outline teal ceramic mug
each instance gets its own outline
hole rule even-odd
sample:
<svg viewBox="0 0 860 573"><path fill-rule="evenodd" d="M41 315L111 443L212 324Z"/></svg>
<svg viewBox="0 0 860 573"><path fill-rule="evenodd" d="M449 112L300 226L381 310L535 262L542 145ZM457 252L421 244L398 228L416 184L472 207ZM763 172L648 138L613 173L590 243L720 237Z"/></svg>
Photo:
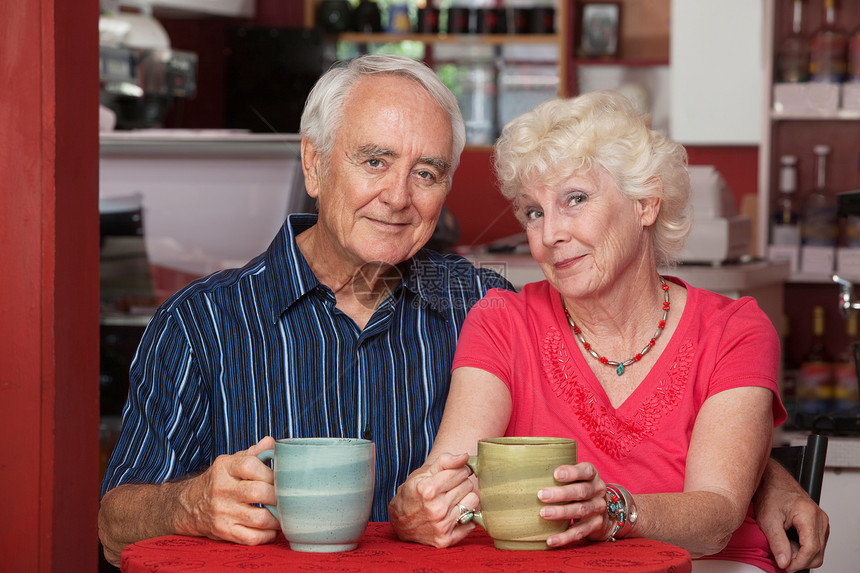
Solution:
<svg viewBox="0 0 860 573"><path fill-rule="evenodd" d="M554 479L553 472L558 466L575 464L577 460L576 441L571 439L550 437L502 437L481 440L478 444L478 454L469 458L468 465L477 476L481 509L473 513L472 519L487 531L497 548L519 550L548 550L546 539L551 535L565 531L569 525L569 520L552 520L541 518L539 511L544 504L537 496L539 490L545 487L563 485Z"/></svg>
<svg viewBox="0 0 860 573"><path fill-rule="evenodd" d="M275 487L278 506L266 506L279 521L285 537L294 551L327 552L349 551L356 548L369 520L374 493L375 459L375 445L372 441L353 438L288 438L275 441L275 449L262 452L258 456L264 463L274 459Z"/></svg>

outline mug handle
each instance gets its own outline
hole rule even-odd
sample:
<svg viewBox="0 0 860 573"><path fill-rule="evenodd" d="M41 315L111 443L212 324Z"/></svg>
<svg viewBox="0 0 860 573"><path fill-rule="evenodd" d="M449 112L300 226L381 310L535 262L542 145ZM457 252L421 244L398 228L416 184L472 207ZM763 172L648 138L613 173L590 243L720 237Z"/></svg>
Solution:
<svg viewBox="0 0 860 573"><path fill-rule="evenodd" d="M258 459L263 462L267 464L274 459L274 450L266 450L257 455ZM267 504L260 504L268 509L273 516L277 519L279 519L276 506L274 506Z"/></svg>
<svg viewBox="0 0 860 573"><path fill-rule="evenodd" d="M479 456L470 456L466 464L475 476L478 476L479 464ZM467 523L472 520L486 530L483 519L481 510L473 510L470 518L463 522Z"/></svg>

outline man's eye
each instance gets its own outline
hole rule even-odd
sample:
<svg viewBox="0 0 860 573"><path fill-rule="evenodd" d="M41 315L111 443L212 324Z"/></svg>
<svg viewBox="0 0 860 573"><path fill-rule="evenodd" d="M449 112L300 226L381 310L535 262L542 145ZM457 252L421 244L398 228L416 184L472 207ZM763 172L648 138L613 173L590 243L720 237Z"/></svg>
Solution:
<svg viewBox="0 0 860 573"><path fill-rule="evenodd" d="M366 163L371 167L374 168L381 167L383 164L381 160L377 158L371 158L373 159L368 159Z"/></svg>
<svg viewBox="0 0 860 573"><path fill-rule="evenodd" d="M432 181L436 179L435 175L431 172L426 170L422 170L417 172L418 177L430 181Z"/></svg>

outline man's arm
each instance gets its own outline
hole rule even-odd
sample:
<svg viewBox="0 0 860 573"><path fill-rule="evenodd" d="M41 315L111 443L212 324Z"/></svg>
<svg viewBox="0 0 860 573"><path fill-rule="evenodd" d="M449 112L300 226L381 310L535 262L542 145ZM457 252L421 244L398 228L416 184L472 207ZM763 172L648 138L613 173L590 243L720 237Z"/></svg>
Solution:
<svg viewBox="0 0 860 573"><path fill-rule="evenodd" d="M255 457L261 452L274 447L274 438L266 437L249 449L233 455L219 456L210 468L195 477L159 484L125 484L108 491L102 499L98 516L99 536L104 548L105 557L112 564L119 565L121 549L137 541L161 535L176 534L203 536L248 545L255 545L272 541L279 530L279 522L266 508L251 505L257 503L276 504L272 470Z"/></svg>
<svg viewBox="0 0 860 573"><path fill-rule="evenodd" d="M823 563L824 551L829 534L829 518L780 464L771 458L768 463L761 480L760 485L753 498L757 521L767 538L771 549L780 567L792 572L802 569L819 567ZM797 530L799 541L799 547L789 541L786 531L793 527Z"/></svg>

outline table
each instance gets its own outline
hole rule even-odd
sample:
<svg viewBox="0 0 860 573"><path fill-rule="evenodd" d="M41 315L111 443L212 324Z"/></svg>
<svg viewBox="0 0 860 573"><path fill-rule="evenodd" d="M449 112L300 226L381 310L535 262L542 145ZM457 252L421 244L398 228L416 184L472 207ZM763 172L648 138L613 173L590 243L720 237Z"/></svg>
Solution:
<svg viewBox="0 0 860 573"><path fill-rule="evenodd" d="M121 554L121 570L125 573L169 573L195 570L208 572L245 570L266 571L296 570L345 572L374 571L431 571L435 573L458 571L569 571L590 572L622 571L626 573L689 573L692 568L689 552L673 545L648 539L623 539L613 543L606 542L584 543L549 551L508 551L495 549L487 533L478 527L461 543L451 548L439 549L398 540L388 522L369 524L358 548L352 552L338 553L309 553L293 552L281 534L274 543L258 546L245 546L202 538L171 535L149 539L127 546Z"/></svg>

